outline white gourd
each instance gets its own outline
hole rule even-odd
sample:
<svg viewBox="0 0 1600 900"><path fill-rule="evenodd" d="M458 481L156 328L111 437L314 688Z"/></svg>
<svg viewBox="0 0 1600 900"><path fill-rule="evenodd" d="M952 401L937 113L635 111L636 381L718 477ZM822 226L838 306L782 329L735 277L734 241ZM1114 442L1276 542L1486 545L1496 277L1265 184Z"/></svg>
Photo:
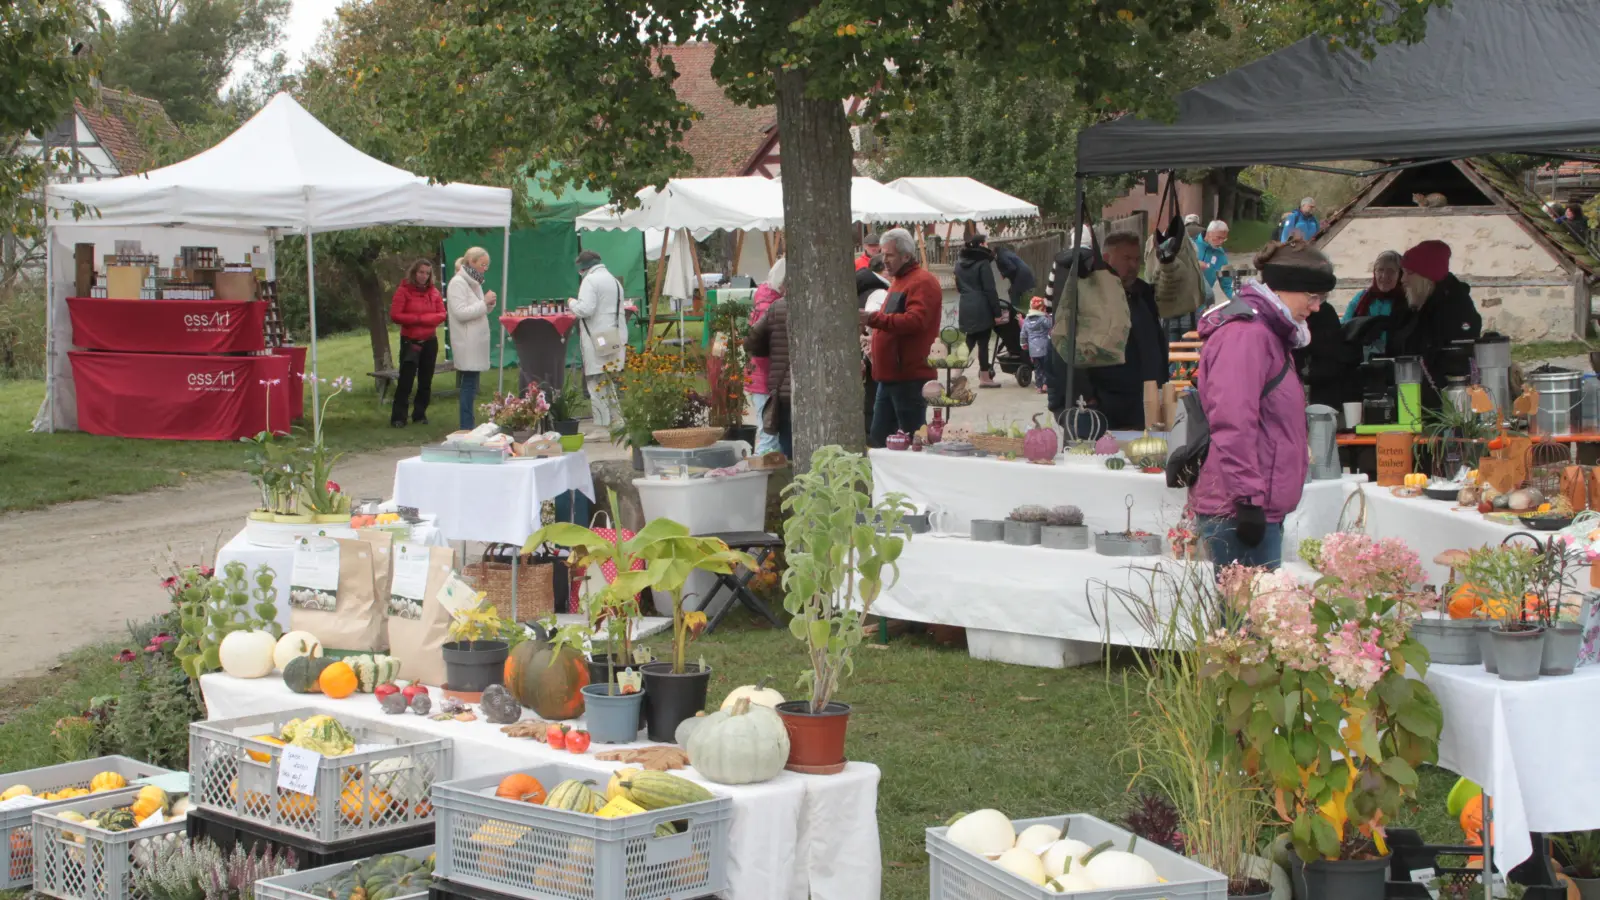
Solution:
<svg viewBox="0 0 1600 900"><path fill-rule="evenodd" d="M952 824L947 831L947 839L957 846L980 856L993 857L1015 846L1015 831L1009 819L1001 812L991 809L982 809L965 815Z"/></svg>
<svg viewBox="0 0 1600 900"><path fill-rule="evenodd" d="M1042 856L1047 873L1053 877L1067 871L1067 863L1069 859L1075 864L1080 863L1083 856L1089 853L1093 848L1084 842L1070 838L1065 838L1050 845L1043 850Z"/></svg>
<svg viewBox="0 0 1600 900"><path fill-rule="evenodd" d="M316 658L323 656L323 649L318 639L311 632L301 631L290 631L277 641L273 655L274 666L279 669L285 668L289 662L298 657L305 656Z"/></svg>
<svg viewBox="0 0 1600 900"><path fill-rule="evenodd" d="M1034 885L1044 885L1048 880L1044 871L1044 867L1037 854L1018 847L1014 847L1002 853L995 863L999 867Z"/></svg>
<svg viewBox="0 0 1600 900"><path fill-rule="evenodd" d="M772 677L768 676L763 678L755 685L748 685L737 687L731 691L719 707L722 712L730 712L739 699L748 699L752 705L762 706L773 709L785 701L781 693L766 686Z"/></svg>
<svg viewBox="0 0 1600 900"><path fill-rule="evenodd" d="M1048 825L1038 824L1024 829L1016 839L1015 846L1038 855L1061 838L1061 830Z"/></svg>
<svg viewBox="0 0 1600 900"><path fill-rule="evenodd" d="M734 785L768 781L783 771L790 753L790 742L785 725L774 710L751 703L750 699L739 699L730 711L711 713L689 734L687 748L691 763L702 776L716 783Z"/></svg>
<svg viewBox="0 0 1600 900"><path fill-rule="evenodd" d="M236 631L228 634L223 638L218 651L221 665L225 673L238 678L259 678L272 673L276 639L266 631Z"/></svg>
<svg viewBox="0 0 1600 900"><path fill-rule="evenodd" d="M1057 888L1060 893L1068 894L1096 890L1097 886L1091 879L1080 871L1075 870L1053 878L1052 882Z"/></svg>
<svg viewBox="0 0 1600 900"><path fill-rule="evenodd" d="M1114 850L1106 850L1092 857L1085 866L1085 873L1099 889L1136 887L1159 883L1159 877L1149 862L1133 853Z"/></svg>

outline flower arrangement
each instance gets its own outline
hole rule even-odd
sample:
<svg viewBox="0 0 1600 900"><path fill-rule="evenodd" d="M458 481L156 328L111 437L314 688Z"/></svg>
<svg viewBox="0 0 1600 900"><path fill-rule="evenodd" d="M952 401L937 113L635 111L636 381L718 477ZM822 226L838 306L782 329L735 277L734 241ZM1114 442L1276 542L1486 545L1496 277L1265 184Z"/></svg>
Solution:
<svg viewBox="0 0 1600 900"><path fill-rule="evenodd" d="M542 431L551 407L544 390L535 382L531 382L522 395L508 394L493 398L479 407L485 418L495 424L504 432L510 433L536 431Z"/></svg>
<svg viewBox="0 0 1600 900"><path fill-rule="evenodd" d="M1239 745L1245 770L1267 784L1276 814L1289 826L1294 849L1306 861L1362 858L1387 854L1383 826L1398 813L1402 798L1418 789L1418 766L1436 761L1442 717L1437 700L1423 681L1407 677L1408 671L1425 672L1429 655L1409 634L1411 626L1433 601L1414 589L1421 578L1420 560L1397 539L1376 541L1363 535L1335 534L1324 539L1321 556L1323 579L1308 588L1286 573L1230 566L1219 575L1219 593L1230 614L1230 625L1213 630L1201 643L1204 677L1217 679L1221 688L1213 754Z"/></svg>
<svg viewBox="0 0 1600 900"><path fill-rule="evenodd" d="M615 390L622 417L612 425L612 440L637 448L652 444L654 431L679 427L690 404L690 397L704 373L699 359L682 352L665 351L654 346L639 354L629 354L621 367L606 373L606 382ZM702 402L700 416L705 408Z"/></svg>
<svg viewBox="0 0 1600 900"><path fill-rule="evenodd" d="M1184 560L1196 558L1198 547L1198 540L1192 520L1186 518L1168 530L1166 537L1172 549L1175 559Z"/></svg>

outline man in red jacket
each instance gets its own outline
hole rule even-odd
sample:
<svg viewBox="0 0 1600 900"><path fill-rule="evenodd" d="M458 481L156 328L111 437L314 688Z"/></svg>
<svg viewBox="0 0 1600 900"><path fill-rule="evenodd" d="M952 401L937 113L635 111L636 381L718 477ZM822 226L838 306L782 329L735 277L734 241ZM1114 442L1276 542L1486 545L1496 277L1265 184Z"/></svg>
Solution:
<svg viewBox="0 0 1600 900"><path fill-rule="evenodd" d="M880 449L895 431L913 433L925 423L926 402L921 393L923 385L936 376L927 359L929 350L939 331L944 296L938 280L918 263L914 238L906 229L895 228L881 235L882 258L892 281L886 301L878 312L861 312L861 323L873 329L871 340L872 371L878 390L867 445Z"/></svg>
<svg viewBox="0 0 1600 900"><path fill-rule="evenodd" d="M399 374L391 414L391 426L398 428L407 425L407 410L414 380L417 386L412 421L427 425L426 410L431 398L431 384L438 352L437 328L447 317L446 307L440 293L433 283L431 262L421 258L412 264L405 278L397 287L391 303L391 320L401 326Z"/></svg>

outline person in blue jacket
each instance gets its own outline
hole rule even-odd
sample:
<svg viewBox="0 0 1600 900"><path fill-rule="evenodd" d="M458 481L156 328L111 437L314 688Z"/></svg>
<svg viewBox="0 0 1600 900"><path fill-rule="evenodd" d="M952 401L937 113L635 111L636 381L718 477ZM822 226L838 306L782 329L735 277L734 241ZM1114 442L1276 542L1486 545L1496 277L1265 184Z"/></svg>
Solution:
<svg viewBox="0 0 1600 900"><path fill-rule="evenodd" d="M1223 273L1230 260L1223 248L1229 236L1230 230L1228 224L1220 219L1211 221L1203 234L1195 238L1196 249L1205 280L1208 297L1219 284L1223 293L1229 299L1234 298L1234 278Z"/></svg>
<svg viewBox="0 0 1600 900"><path fill-rule="evenodd" d="M1306 197L1301 200L1299 208L1285 219L1279 235L1280 242L1287 242L1298 230L1302 239L1308 242L1313 241L1320 231L1320 223L1315 215L1316 201L1311 197Z"/></svg>

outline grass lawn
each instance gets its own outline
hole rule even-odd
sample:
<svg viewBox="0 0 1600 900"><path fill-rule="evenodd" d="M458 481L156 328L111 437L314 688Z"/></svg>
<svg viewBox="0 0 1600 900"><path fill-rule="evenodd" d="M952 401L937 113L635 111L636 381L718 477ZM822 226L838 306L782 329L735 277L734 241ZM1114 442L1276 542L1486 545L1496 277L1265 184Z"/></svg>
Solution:
<svg viewBox="0 0 1600 900"><path fill-rule="evenodd" d="M44 381L0 381L0 511L31 509L65 501L136 492L177 484L190 477L241 466L244 451L234 442L164 441L115 438L72 432L39 435L28 430L44 396ZM399 445L417 445L446 435L456 424L456 397L438 398L430 409L431 426L389 429L387 407L378 405L374 382L364 374L372 370L369 335L362 332L334 336L318 342L319 370L325 380L347 375L355 382L355 390L329 403L324 429L328 445L340 451L364 451ZM436 378L437 389L452 387L453 375ZM485 374L485 386L492 391L493 372ZM306 428L312 427L308 389ZM398 346L398 334L391 334L391 346Z"/></svg>
<svg viewBox="0 0 1600 900"><path fill-rule="evenodd" d="M1512 355L1514 361L1524 363L1550 360L1565 357L1585 357L1591 348L1584 341L1539 341L1513 344Z"/></svg>
<svg viewBox="0 0 1600 900"><path fill-rule="evenodd" d="M1262 247L1275 237L1276 223L1272 222L1252 220L1239 220L1230 223L1229 237L1223 248L1230 254L1239 254L1252 253Z"/></svg>

